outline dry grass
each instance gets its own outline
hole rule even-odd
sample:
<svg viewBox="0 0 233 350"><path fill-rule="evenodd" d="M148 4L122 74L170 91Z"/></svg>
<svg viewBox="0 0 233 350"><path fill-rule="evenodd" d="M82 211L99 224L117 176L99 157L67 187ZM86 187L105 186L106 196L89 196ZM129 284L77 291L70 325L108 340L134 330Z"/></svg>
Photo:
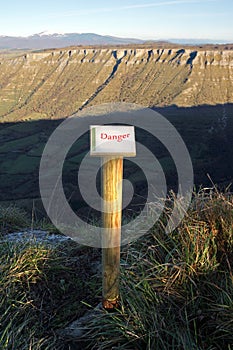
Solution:
<svg viewBox="0 0 233 350"><path fill-rule="evenodd" d="M193 204L179 228L169 235L164 234L164 226L170 213L169 205L164 216L149 235L125 249L122 257L129 268L122 270L122 308L118 313L105 315L100 314L99 318L95 319L89 324L90 332L84 337L89 337L88 349L146 349L151 350L180 349L189 350L232 349L233 339L232 331L233 325L233 278L232 274L233 260L232 252L233 234L233 197L213 191L207 192L203 191L194 195Z"/></svg>

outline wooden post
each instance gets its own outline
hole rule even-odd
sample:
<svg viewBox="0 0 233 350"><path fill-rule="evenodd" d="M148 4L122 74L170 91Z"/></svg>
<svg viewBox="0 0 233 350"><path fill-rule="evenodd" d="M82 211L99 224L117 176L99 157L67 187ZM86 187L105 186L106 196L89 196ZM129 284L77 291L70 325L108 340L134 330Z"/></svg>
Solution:
<svg viewBox="0 0 233 350"><path fill-rule="evenodd" d="M119 283L120 261L121 231L122 201L123 158L124 156L131 157L136 156L136 148L134 126L94 125L90 127L90 144L91 148L90 155L102 158L102 247L103 292L102 292L103 297L102 302L104 308L110 310L118 307L119 297Z"/></svg>
<svg viewBox="0 0 233 350"><path fill-rule="evenodd" d="M102 243L103 247L102 254L102 264L103 278L102 282L103 288L103 307L106 309L112 309L118 307L119 295L119 284L120 262L121 229L122 205L122 191L123 169L123 157L116 157L106 156L102 158L102 196L103 200L102 213L102 222L103 226Z"/></svg>

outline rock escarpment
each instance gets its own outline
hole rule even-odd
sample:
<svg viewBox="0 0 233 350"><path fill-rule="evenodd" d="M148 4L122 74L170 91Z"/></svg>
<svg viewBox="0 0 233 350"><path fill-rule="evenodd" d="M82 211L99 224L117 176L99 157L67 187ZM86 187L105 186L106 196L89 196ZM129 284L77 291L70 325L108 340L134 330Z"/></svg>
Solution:
<svg viewBox="0 0 233 350"><path fill-rule="evenodd" d="M177 49L125 48L79 48L29 53L16 57L0 56L0 121L6 121L25 120L47 118L58 118L68 116L87 106L114 101L130 102L152 107L157 106L167 106L175 104L179 106L195 106L205 104L211 105L229 103L233 102L233 50L199 50L183 48Z"/></svg>

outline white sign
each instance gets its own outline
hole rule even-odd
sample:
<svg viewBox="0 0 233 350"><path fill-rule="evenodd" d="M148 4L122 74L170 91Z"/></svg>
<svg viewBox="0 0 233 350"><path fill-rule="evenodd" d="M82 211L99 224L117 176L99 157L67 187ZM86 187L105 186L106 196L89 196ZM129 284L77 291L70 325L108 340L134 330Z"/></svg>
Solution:
<svg viewBox="0 0 233 350"><path fill-rule="evenodd" d="M135 137L134 126L104 125L96 125L90 126L91 144L91 148L90 152L91 156L106 156L110 155L117 156L127 156L132 157L136 156L136 148Z"/></svg>

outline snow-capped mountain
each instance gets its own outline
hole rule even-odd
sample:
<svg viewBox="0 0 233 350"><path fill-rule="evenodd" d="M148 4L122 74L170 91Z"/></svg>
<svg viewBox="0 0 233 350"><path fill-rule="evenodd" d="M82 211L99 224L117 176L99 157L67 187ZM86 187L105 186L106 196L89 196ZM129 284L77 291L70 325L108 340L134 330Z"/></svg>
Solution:
<svg viewBox="0 0 233 350"><path fill-rule="evenodd" d="M57 48L69 46L74 45L111 45L134 44L139 44L145 42L139 39L123 38L116 37L110 36L104 36L93 33L51 33L46 31L40 33L25 37L5 36L0 36L0 49L36 49Z"/></svg>

